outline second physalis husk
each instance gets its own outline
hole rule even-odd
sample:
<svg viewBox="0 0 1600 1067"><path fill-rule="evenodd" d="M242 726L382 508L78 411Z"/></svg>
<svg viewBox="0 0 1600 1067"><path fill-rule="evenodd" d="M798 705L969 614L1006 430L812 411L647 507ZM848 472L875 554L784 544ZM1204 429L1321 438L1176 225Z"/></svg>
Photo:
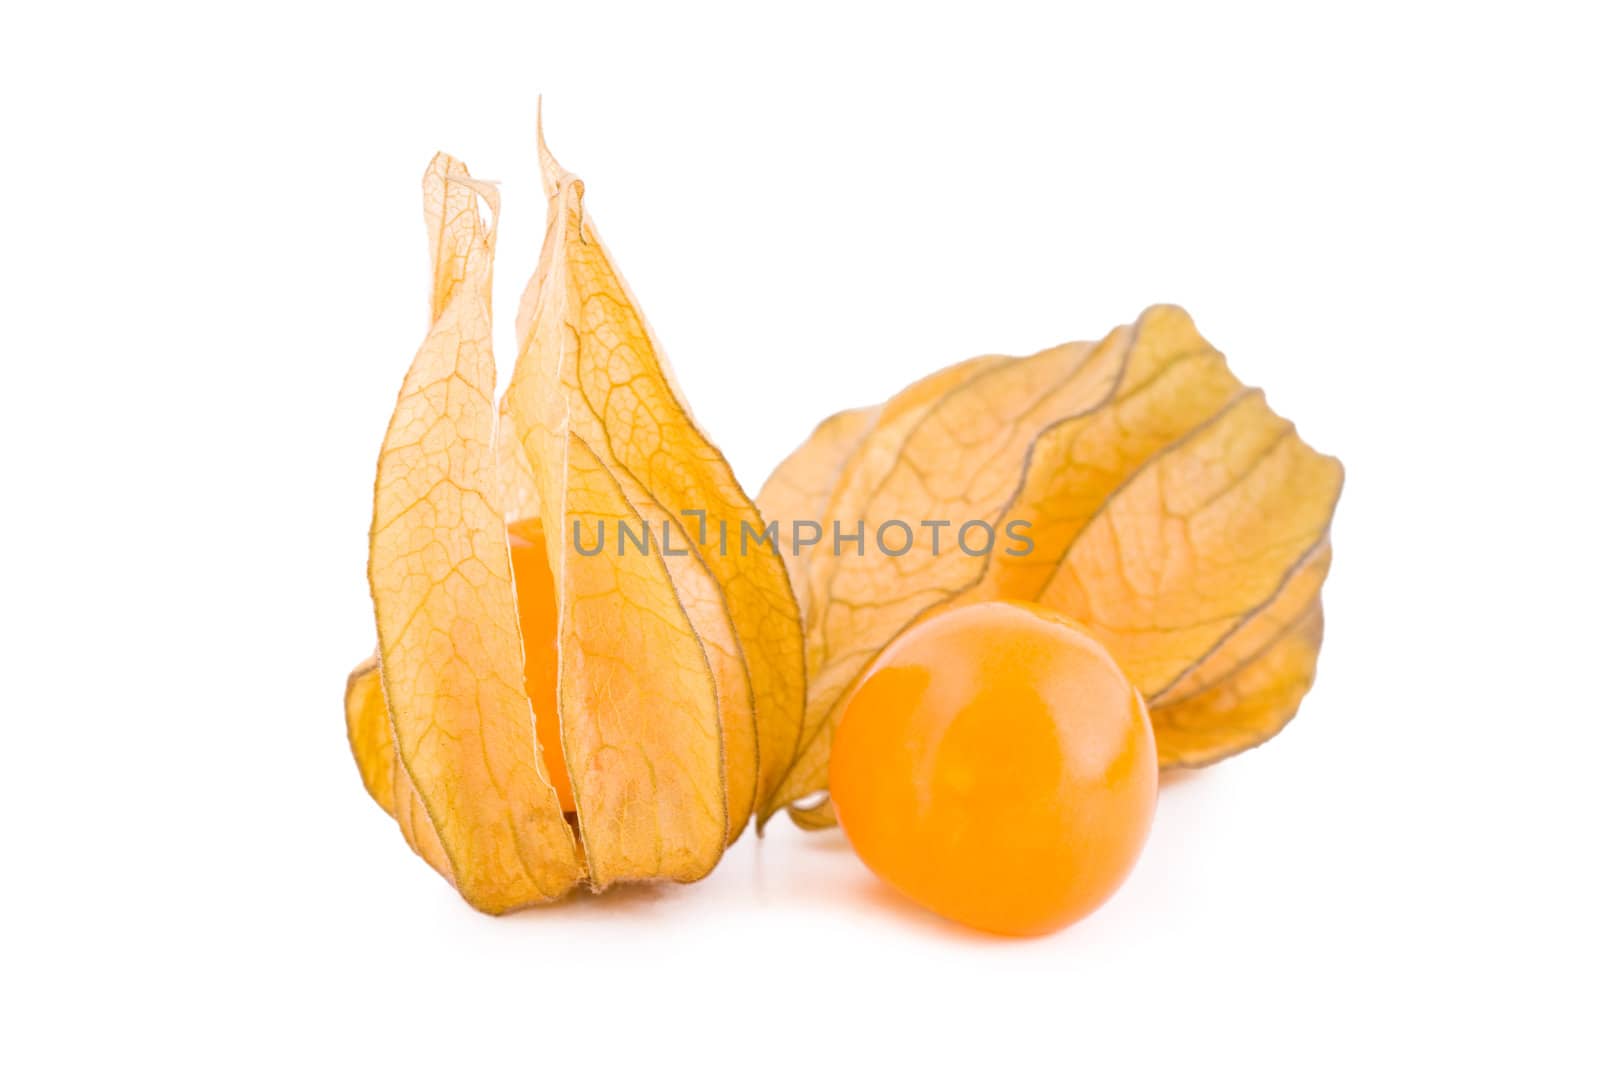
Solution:
<svg viewBox="0 0 1600 1067"><path fill-rule="evenodd" d="M802 520L824 533L819 547L785 546L805 622L808 690L800 756L772 800L808 828L833 825L831 806L814 798L826 787L832 733L844 699L880 650L914 623L948 606L1001 598L1039 603L1078 621L1108 649L1147 700L1162 767L1206 765L1265 741L1288 723L1311 685L1324 628L1320 592L1331 561L1329 529L1344 477L1339 461L1312 450L1256 389L1244 387L1182 309L1157 305L1099 341L1064 344L1027 357L980 356L921 379L878 407L844 411L828 419L776 470L758 498L763 512L790 531ZM1027 552L918 551L890 556L872 534L894 523L915 531L942 522L948 544L968 521L994 531L1026 530ZM826 551L832 529L865 533L864 544L847 551Z"/></svg>

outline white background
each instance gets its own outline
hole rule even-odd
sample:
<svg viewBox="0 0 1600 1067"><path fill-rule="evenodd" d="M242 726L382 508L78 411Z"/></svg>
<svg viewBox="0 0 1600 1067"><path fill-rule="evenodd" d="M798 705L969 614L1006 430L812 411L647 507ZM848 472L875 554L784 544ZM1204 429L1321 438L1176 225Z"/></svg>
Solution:
<svg viewBox="0 0 1600 1067"><path fill-rule="evenodd" d="M477 10L427 5L24 6L0 17L3 546L1 1057L9 1062L278 1059L454 1063L634 1059L822 1063L976 1055L1085 1062L1299 1062L1348 1053L1389 1060L1463 1053L1594 1062L1596 626L1597 31L1583 5L1000 6L612 11L578 3ZM534 263L543 216L531 136L540 91L553 149L588 182L588 204L663 341L698 415L752 489L822 415L884 397L914 377L964 356L1097 337L1156 301L1178 302L1313 444L1346 462L1321 677L1298 721L1270 746L1164 787L1152 841L1125 890L1081 925L1043 941L997 942L932 919L879 889L836 834L748 836L702 884L623 891L494 921L473 912L415 857L362 789L343 740L344 674L373 644L363 565L374 459L396 388L424 329L426 267L418 178L439 147L504 185L498 306L508 309Z"/></svg>

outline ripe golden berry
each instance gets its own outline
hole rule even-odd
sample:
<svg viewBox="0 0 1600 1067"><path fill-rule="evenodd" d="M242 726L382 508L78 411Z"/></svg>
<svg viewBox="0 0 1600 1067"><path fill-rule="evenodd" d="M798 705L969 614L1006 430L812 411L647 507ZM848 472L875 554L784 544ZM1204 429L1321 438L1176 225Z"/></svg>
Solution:
<svg viewBox="0 0 1600 1067"><path fill-rule="evenodd" d="M564 757L557 709L558 663L558 617L553 575L548 563L545 537L539 519L524 519L507 526L524 652L524 684L535 713L535 731L547 773L564 812L576 811L573 790Z"/></svg>
<svg viewBox="0 0 1600 1067"><path fill-rule="evenodd" d="M1035 936L1061 928L1099 907L1124 880L1144 844L1155 810L1158 769L1153 734L1142 698L1103 647L1078 624L1046 608L1016 602L984 602L941 612L910 628L885 648L847 699L833 742L829 786L838 819L855 850L871 869L907 896L946 917L990 932Z"/></svg>

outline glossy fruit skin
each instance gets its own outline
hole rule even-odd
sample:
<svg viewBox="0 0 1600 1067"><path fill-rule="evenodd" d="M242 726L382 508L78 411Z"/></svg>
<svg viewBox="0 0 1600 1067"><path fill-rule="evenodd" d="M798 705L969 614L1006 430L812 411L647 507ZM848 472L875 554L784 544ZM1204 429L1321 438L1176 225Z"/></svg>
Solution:
<svg viewBox="0 0 1600 1067"><path fill-rule="evenodd" d="M1153 733L1143 700L1105 649L1077 623L1045 608L1017 602L987 602L949 609L918 623L888 645L847 698L831 747L830 794L840 825L863 862L892 886L938 914L981 930L1027 937L1058 930L1094 910L1124 881L1144 845L1156 807L1158 768Z"/></svg>
<svg viewBox="0 0 1600 1067"><path fill-rule="evenodd" d="M576 808L571 781L564 758L557 708L558 666L558 608L553 575L548 562L542 524L535 518L510 523L507 529L524 651L524 686L535 713L535 731L548 777L565 812L574 812Z"/></svg>

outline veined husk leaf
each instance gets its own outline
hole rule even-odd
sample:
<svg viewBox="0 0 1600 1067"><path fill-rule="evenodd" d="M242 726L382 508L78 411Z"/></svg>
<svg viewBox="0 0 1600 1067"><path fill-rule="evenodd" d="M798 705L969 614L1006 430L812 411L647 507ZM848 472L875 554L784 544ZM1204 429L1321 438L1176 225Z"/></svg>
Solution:
<svg viewBox="0 0 1600 1067"><path fill-rule="evenodd" d="M424 175L424 202L434 266L432 324L404 382L379 456L368 571L377 624L382 689L393 746L393 811L408 841L475 907L493 914L564 895L581 877L576 844L538 758L531 709L522 685L522 651L504 517L493 502L498 483L493 438L496 415L489 311L495 226L480 217L480 198L498 213L496 190L471 179L462 163L440 154ZM370 790L381 773L381 727L368 711L354 749ZM371 687L358 674L349 688L371 702Z"/></svg>
<svg viewBox="0 0 1600 1067"><path fill-rule="evenodd" d="M1177 307L1156 307L1097 343L1066 344L1025 358L986 357L958 365L915 384L882 407L836 415L781 465L758 499L769 517L868 531L864 553L810 550L794 564L805 612L808 690L800 754L773 801L809 829L833 822L828 805L794 806L824 789L833 724L842 700L882 646L915 621L947 605L1001 598L1037 601L1079 619L1103 642L1147 697L1163 766L1207 764L1267 739L1291 718L1311 681L1321 634L1320 591L1329 560L1328 529L1344 476L1337 461L1315 452L1228 370L1224 360ZM889 558L874 545L872 531L890 521L947 521L946 542L963 522L982 520L999 532L1023 522L1031 551L935 552L925 534L914 552Z"/></svg>
<svg viewBox="0 0 1600 1067"><path fill-rule="evenodd" d="M544 252L518 313L519 358L507 395L507 412L525 454L532 458L554 572L596 565L570 548L573 524L561 514L574 441L581 443L589 460L614 474L627 505L683 554L663 557L678 603L670 611L700 643L717 684L729 841L740 832L752 810L763 809L794 759L803 707L803 658L799 617L781 559L767 549L742 553L735 548L743 528L764 529L762 518L721 455L692 419L652 335L604 245L584 201L584 184L555 161L540 138L541 163L550 206ZM637 806L595 812L596 817L649 822L649 813ZM563 685L562 699L580 707L591 697ZM568 748L576 784L583 758ZM563 703L563 734L574 743ZM640 657L636 669L657 670ZM666 655L666 649L645 649L648 655Z"/></svg>

